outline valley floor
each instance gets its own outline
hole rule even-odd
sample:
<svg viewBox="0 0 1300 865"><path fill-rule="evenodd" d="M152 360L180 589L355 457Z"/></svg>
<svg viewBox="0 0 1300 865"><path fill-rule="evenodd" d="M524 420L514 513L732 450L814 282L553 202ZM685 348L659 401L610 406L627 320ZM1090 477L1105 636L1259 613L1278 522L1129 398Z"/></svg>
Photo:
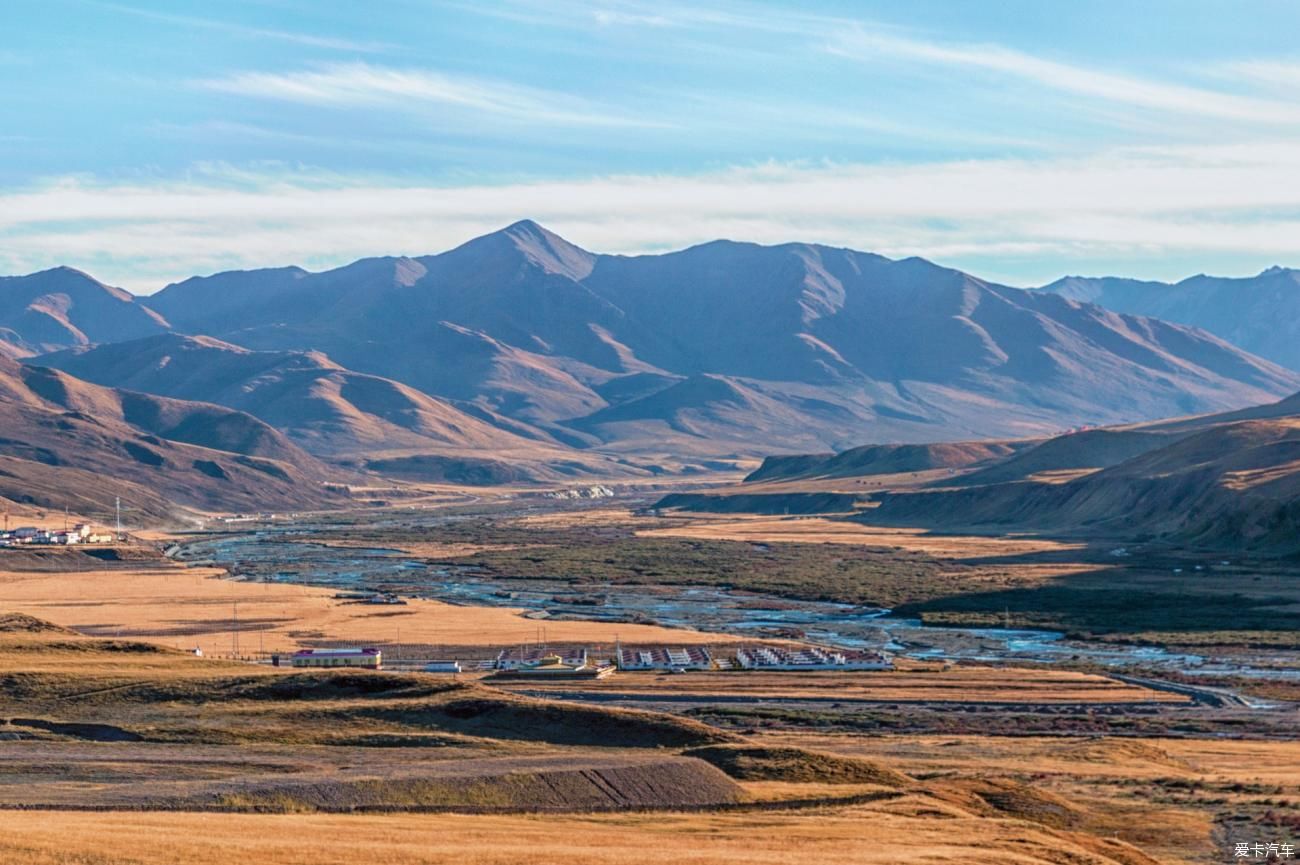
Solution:
<svg viewBox="0 0 1300 865"><path fill-rule="evenodd" d="M881 792L877 801L841 805L834 800L880 788L831 786L808 783L742 782L752 806L712 812L493 814L455 813L385 814L6 811L0 821L0 860L17 865L104 863L213 865L235 861L309 865L370 861L392 865L452 862L495 863L807 863L979 863L989 865L1105 865L1109 863L1207 863L1232 861L1224 852L1238 842L1282 843L1295 834L1294 809L1300 795L1292 769L1300 759L1296 744L1150 740L1095 740L832 736L780 734L757 739L767 745L807 747L868 758L919 779L910 790Z"/></svg>
<svg viewBox="0 0 1300 865"><path fill-rule="evenodd" d="M1035 538L958 538L799 519L641 516L628 511L578 507L430 525L410 515L287 529L284 549L317 553L240 562L237 581L201 558L215 549L206 535L191 539L191 566L141 550L114 563L0 557L0 861L10 865L217 865L240 860L271 865L598 863L1105 865L1203 865L1230 860L1234 843L1295 843L1300 829L1300 716L1292 689L1280 678L1266 710L1164 687L1079 661L1051 665L904 659L893 672L620 674L595 682L494 682L475 673L454 679L411 672L300 672L227 660L331 642L382 643L386 651L487 651L544 637L552 643L708 644L797 637L789 633L712 632L598 617L621 593L584 575L609 571L609 582L660 600L715 590L723 579L752 581L733 601L741 613L797 611L810 574L832 591L861 594L852 610L861 619L871 592L913 603L1066 586L1094 597L1120 590L1170 595L1165 562L1098 563L1096 550ZM419 594L419 584L459 579L468 560L484 573L513 572L512 593L490 605L460 605L413 597L395 606L358 603L343 588ZM1220 573L1194 577L1194 594L1278 604L1293 583L1282 573L1263 571L1243 589L1214 584ZM1223 634L1183 617L1183 638L1224 639ZM1276 632L1257 629L1224 650L1251 652L1250 641ZM1151 632L1145 619L1116 638L1136 641ZM346 558L334 571L320 569L339 550ZM376 567L373 582L348 569Z"/></svg>
<svg viewBox="0 0 1300 865"><path fill-rule="evenodd" d="M91 636L146 639L176 648L199 648L208 656L246 655L250 657L294 650L311 641L322 639L389 645L400 643L429 646L498 647L538 640L542 623L525 618L523 608L462 606L415 598L396 608L339 600L334 590L292 583L249 582L228 579L228 572L219 568L184 568L165 561L105 570L6 571L6 555L0 552L0 610L20 611ZM727 641L735 637L629 623L612 626L590 621L546 621L547 637L556 642L613 643L616 631L627 641L690 643Z"/></svg>

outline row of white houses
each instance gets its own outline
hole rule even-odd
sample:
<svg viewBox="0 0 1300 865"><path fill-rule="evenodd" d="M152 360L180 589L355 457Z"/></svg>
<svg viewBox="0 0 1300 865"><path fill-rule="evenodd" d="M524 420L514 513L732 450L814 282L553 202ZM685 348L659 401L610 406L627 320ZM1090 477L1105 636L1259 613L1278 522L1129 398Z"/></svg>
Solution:
<svg viewBox="0 0 1300 865"><path fill-rule="evenodd" d="M113 543L115 539L112 533L102 530L97 530L88 524L78 524L72 529L60 530L31 527L21 527L11 530L0 532L0 546L47 545L104 544Z"/></svg>

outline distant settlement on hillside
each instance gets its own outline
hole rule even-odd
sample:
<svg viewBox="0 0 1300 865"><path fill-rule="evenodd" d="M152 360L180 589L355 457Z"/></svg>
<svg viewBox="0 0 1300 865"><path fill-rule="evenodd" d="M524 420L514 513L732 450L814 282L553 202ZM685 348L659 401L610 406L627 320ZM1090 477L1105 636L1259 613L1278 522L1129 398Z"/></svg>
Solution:
<svg viewBox="0 0 1300 865"><path fill-rule="evenodd" d="M0 533L0 547L8 547L32 545L112 544L119 538L107 530L94 528L91 524L80 523L69 529L60 530L34 527L19 527L11 530L7 529Z"/></svg>

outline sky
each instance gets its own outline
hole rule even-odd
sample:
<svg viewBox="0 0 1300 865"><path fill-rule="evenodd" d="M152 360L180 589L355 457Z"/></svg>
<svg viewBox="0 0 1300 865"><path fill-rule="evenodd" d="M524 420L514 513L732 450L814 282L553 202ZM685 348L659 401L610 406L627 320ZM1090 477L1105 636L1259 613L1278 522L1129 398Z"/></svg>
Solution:
<svg viewBox="0 0 1300 865"><path fill-rule="evenodd" d="M722 237L759 243L816 242L903 257L917 254L1009 285L1040 285L1069 273L1174 280L1200 272L1247 276L1274 264L1300 266L1300 3L1284 0L1089 0L708 2L525 0L223 0L5 0L0 5L0 275L70 264L143 295L192 274L293 263L319 270L369 255L431 254L528 217L587 249L616 253L662 252Z"/></svg>

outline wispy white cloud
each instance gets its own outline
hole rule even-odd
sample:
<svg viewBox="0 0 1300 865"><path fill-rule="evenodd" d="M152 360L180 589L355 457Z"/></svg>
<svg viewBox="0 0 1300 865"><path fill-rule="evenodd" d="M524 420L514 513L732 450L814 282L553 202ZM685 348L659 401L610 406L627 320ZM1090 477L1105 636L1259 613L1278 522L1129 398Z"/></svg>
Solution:
<svg viewBox="0 0 1300 865"><path fill-rule="evenodd" d="M586 22L650 28L666 27L732 31L760 31L787 36L823 36L836 32L844 27L862 23L863 19L801 11L768 3L760 4L737 2L690 3L660 2L656 0L607 0L594 10L589 0L516 0L508 4L479 4L472 10L486 15L535 16L531 19L540 22L546 16L579 26ZM888 25L877 22L873 26L889 30Z"/></svg>
<svg viewBox="0 0 1300 865"><path fill-rule="evenodd" d="M266 99L332 107L385 107L408 111L428 110L429 105L465 109L517 120L564 125L595 126L661 126L659 122L636 118L570 95L526 86L424 69L399 69L362 63L346 63L290 72L242 72L199 83L205 89Z"/></svg>
<svg viewBox="0 0 1300 865"><path fill-rule="evenodd" d="M26 271L67 262L144 292L195 272L290 263L329 267L364 255L432 253L523 217L537 218L579 243L600 251L633 252L674 248L721 237L767 242L816 241L892 254L995 264L1003 256L1035 256L1049 269L1053 258L1155 258L1222 253L1247 254L1288 262L1300 255L1300 187L1292 168L1300 159L1300 142L1284 141L1228 147L1122 150L1080 159L955 161L908 166L766 164L691 176L635 175L497 185L420 185L207 166L187 182L100 183L68 179L0 197L0 272Z"/></svg>
<svg viewBox="0 0 1300 865"><path fill-rule="evenodd" d="M183 27L219 31L248 38L273 40L313 47L348 52L373 53L391 50L394 46L388 43L356 40L310 33L257 27L224 20L164 12L99 0L89 0L93 5L112 11L154 21Z"/></svg>
<svg viewBox="0 0 1300 865"><path fill-rule="evenodd" d="M1300 60L1248 60L1225 64L1219 69L1224 75L1255 84L1260 84L1288 91L1288 95L1293 96L1297 88L1300 88Z"/></svg>
<svg viewBox="0 0 1300 865"><path fill-rule="evenodd" d="M1064 62L998 44L973 44L939 41L926 34L880 21L851 16L755 7L741 3L682 5L642 0L621 0L597 13L597 19L629 26L687 28L725 34L743 31L781 35L798 41L792 46L788 40L778 46L748 47L752 51L818 50L856 61L902 63L985 71L1046 89L1094 100L1097 104L1148 109L1166 116L1179 115L1270 125L1300 125L1300 107L1293 99L1234 92L1156 79L1148 75L1119 72L1081 63ZM1251 83L1293 87L1300 85L1300 62L1249 61L1232 65L1238 77ZM555 0L546 0L546 8L580 22L587 4ZM515 0L519 8L534 8L540 0Z"/></svg>
<svg viewBox="0 0 1300 865"><path fill-rule="evenodd" d="M830 36L826 50L838 55L858 60L899 59L985 71L1015 78L1041 87L1113 103L1176 114L1269 124L1300 124L1300 107L1292 101L1283 101L1158 81L1139 76L1119 74L1100 69L1054 61L998 45L943 44L853 27Z"/></svg>
<svg viewBox="0 0 1300 865"><path fill-rule="evenodd" d="M657 14L641 12L629 12L614 8L599 8L591 12L592 18L597 24L604 26L623 26L659 28L676 26L677 22L670 18Z"/></svg>

